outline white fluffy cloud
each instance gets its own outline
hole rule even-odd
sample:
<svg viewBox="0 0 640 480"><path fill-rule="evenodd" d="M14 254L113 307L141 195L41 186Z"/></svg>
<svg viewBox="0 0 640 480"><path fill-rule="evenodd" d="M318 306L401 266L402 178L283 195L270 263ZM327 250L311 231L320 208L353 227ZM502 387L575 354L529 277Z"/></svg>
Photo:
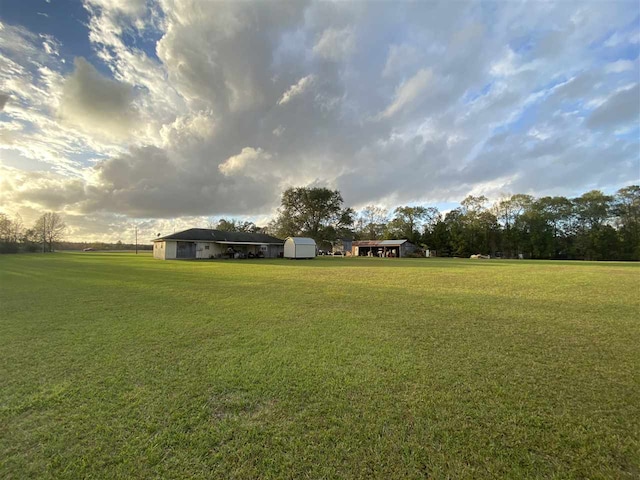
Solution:
<svg viewBox="0 0 640 480"><path fill-rule="evenodd" d="M265 166L260 164L262 161L271 159L271 155L265 152L260 148L255 149L250 147L246 147L238 154L230 157L218 166L219 170L226 176L245 174L252 169L259 170Z"/></svg>
<svg viewBox="0 0 640 480"><path fill-rule="evenodd" d="M314 79L314 75L309 75L302 78L296 83L290 87L282 96L278 102L278 105L283 105L287 103L293 99L293 98L302 94L310 87Z"/></svg>

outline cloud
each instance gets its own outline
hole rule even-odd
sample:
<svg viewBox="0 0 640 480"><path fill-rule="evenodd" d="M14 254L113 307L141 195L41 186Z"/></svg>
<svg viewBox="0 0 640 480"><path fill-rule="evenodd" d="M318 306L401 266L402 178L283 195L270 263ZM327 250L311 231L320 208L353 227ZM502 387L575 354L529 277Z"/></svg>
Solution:
<svg viewBox="0 0 640 480"><path fill-rule="evenodd" d="M355 52L356 47L355 32L350 28L338 29L331 27L323 31L319 39L313 48L313 52L317 55L328 60L338 61L346 59Z"/></svg>
<svg viewBox="0 0 640 480"><path fill-rule="evenodd" d="M419 48L415 45L403 43L405 44L394 45L396 44L390 46L385 66L382 72L383 77L392 77L404 71L407 67L411 67L418 64L423 58Z"/></svg>
<svg viewBox="0 0 640 480"><path fill-rule="evenodd" d="M155 147L132 148L129 153L99 163L86 199L76 207L83 212L119 212L138 218L153 217L169 218L182 215L197 215L257 213L266 208L271 210L277 197L272 185L262 180L265 176L255 178L245 175L233 175L231 181L214 165L202 160L197 167L192 163L186 165L172 153ZM260 158L263 154L259 149L247 155L245 167L249 167L251 161ZM236 165L236 172L244 166Z"/></svg>
<svg viewBox="0 0 640 480"><path fill-rule="evenodd" d="M64 44L52 36L43 37L24 26L0 24L1 146L3 207L26 212L55 208L68 215L78 237L100 233L111 238L128 229L132 218L143 218L150 234L196 224L211 216L270 217L277 206L283 187L313 184L339 188L350 207L380 202L391 207L404 203L458 201L470 192L519 191L535 194L571 194L596 187L613 189L637 177L638 141L633 134L638 122L632 87L637 85L637 65L629 65L629 45L634 45L628 19L637 17L637 7L626 3L504 2L489 8L478 2L405 3L231 2L86 0L88 37L77 45ZM84 48L95 53L90 62L79 59L71 73L63 61Z"/></svg>
<svg viewBox="0 0 640 480"><path fill-rule="evenodd" d="M614 32L604 43L604 47L616 47L622 44L636 44L640 43L640 31L636 31L629 33L625 34L620 32Z"/></svg>
<svg viewBox="0 0 640 480"><path fill-rule="evenodd" d="M127 137L136 126L137 114L133 104L134 97L132 88L128 85L105 77L83 58L77 58L74 62L75 70L64 82L59 113L62 119L82 129L109 137Z"/></svg>
<svg viewBox="0 0 640 480"><path fill-rule="evenodd" d="M599 129L616 126L629 122L635 122L635 125L640 124L640 83L628 88L624 89L615 93L608 98L604 103L594 110L587 120L587 124L590 128Z"/></svg>
<svg viewBox="0 0 640 480"><path fill-rule="evenodd" d="M260 165L261 160L262 161L271 159L271 155L265 152L261 148L255 149L250 147L246 147L242 149L241 153L230 157L217 167L226 176L236 175L245 173L249 169L258 169L265 167Z"/></svg>
<svg viewBox="0 0 640 480"><path fill-rule="evenodd" d="M32 171L24 171L0 166L0 178L3 178L0 200L3 204L24 205L37 208L43 206L50 210L60 210L69 204L81 201L84 196L84 183L79 179L71 179L56 173Z"/></svg>
<svg viewBox="0 0 640 480"><path fill-rule="evenodd" d="M636 67L637 63L637 59L635 62L630 60L620 60L610 63L605 66L605 72L610 73L619 73L632 70Z"/></svg>
<svg viewBox="0 0 640 480"><path fill-rule="evenodd" d="M59 56L59 52L61 45L53 36L44 34L39 34L42 41L42 45L45 52L49 55Z"/></svg>
<svg viewBox="0 0 640 480"><path fill-rule="evenodd" d="M415 103L418 99L420 95L424 94L427 88L430 84L433 78L433 72L429 69L421 69L412 77L397 88L393 101L380 115L381 118L393 116L400 111Z"/></svg>
<svg viewBox="0 0 640 480"><path fill-rule="evenodd" d="M140 15L144 10L146 0L84 0L90 5L101 8L108 11L113 11L125 14L125 15L132 16Z"/></svg>
<svg viewBox="0 0 640 480"><path fill-rule="evenodd" d="M278 102L278 105L283 105L287 103L293 99L293 98L302 94L310 87L314 80L314 75L309 75L302 78L295 84L290 87L282 96Z"/></svg>

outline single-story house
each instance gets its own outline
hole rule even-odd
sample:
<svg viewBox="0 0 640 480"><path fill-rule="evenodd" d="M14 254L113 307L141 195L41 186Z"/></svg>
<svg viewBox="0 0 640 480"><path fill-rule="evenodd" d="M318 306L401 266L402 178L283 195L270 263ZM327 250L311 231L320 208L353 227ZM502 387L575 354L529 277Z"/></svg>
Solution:
<svg viewBox="0 0 640 480"><path fill-rule="evenodd" d="M401 239L397 240L367 240L353 241L352 244L351 254L354 256L366 256L389 257L404 257L412 253L416 250L416 246L412 243L405 239Z"/></svg>
<svg viewBox="0 0 640 480"><path fill-rule="evenodd" d="M209 229L193 228L153 239L154 246L153 250L154 258L161 259L198 259L221 258L256 257L276 258L282 256L284 249L284 240L265 234L241 232L231 232Z"/></svg>

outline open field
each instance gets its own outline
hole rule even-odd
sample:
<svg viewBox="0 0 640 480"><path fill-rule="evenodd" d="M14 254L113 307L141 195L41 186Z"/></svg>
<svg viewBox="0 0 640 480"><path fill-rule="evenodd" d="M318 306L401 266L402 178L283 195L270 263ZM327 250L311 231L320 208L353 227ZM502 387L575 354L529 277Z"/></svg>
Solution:
<svg viewBox="0 0 640 480"><path fill-rule="evenodd" d="M63 254L0 256L0 478L426 478L639 478L640 470L640 265L613 263L322 258L312 261L260 260L226 261L156 261L146 254Z"/></svg>

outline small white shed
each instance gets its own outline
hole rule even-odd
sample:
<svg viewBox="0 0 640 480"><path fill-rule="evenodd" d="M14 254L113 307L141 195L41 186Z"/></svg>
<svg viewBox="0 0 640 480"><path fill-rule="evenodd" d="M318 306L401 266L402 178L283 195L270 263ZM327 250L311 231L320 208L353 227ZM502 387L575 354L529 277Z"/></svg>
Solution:
<svg viewBox="0 0 640 480"><path fill-rule="evenodd" d="M285 240L284 247L284 257L292 259L304 259L315 258L317 252L316 243L312 238L302 237L289 237Z"/></svg>

